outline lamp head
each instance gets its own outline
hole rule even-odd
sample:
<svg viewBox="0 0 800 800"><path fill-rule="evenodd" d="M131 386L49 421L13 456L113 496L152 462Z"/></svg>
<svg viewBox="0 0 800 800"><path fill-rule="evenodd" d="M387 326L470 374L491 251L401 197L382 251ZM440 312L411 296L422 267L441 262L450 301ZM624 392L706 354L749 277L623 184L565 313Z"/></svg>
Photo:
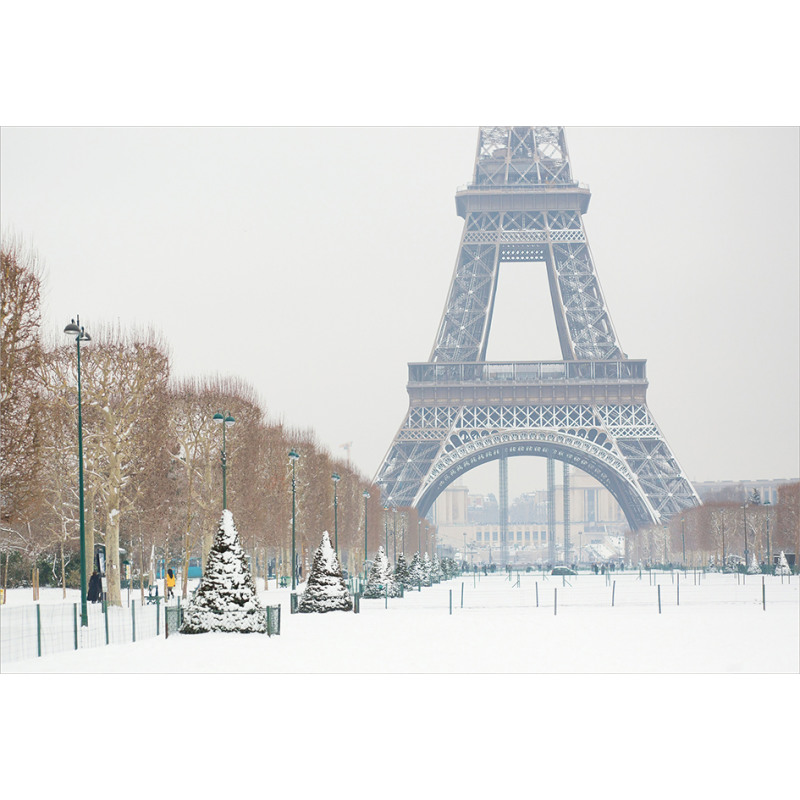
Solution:
<svg viewBox="0 0 800 800"><path fill-rule="evenodd" d="M362 493L362 495L365 499L369 499L370 498L370 494L368 491L364 490Z"/></svg>
<svg viewBox="0 0 800 800"><path fill-rule="evenodd" d="M338 483L341 479L340 475L336 473L332 473L332 479L334 483Z"/></svg>
<svg viewBox="0 0 800 800"><path fill-rule="evenodd" d="M290 459L290 460L295 461L300 457L298 453L293 449L291 450L290 450L288 455Z"/></svg>

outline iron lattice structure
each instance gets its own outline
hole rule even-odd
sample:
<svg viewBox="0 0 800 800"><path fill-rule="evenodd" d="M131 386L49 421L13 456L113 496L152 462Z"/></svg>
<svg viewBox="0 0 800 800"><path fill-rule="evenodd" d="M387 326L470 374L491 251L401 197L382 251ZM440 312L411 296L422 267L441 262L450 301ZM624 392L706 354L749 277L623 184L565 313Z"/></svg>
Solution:
<svg viewBox="0 0 800 800"><path fill-rule="evenodd" d="M472 183L456 193L457 212L465 221L450 290L429 361L409 364L409 410L376 476L385 504L416 507L423 516L446 486L470 469L491 460L522 455L549 457L580 468L606 486L618 501L632 530L651 524L661 524L684 508L700 502L646 405L646 361L629 359L620 348L596 274L583 223L591 195L587 187L573 180L563 127L488 127L480 129ZM487 362L485 358L500 264L504 262L545 262L562 361Z"/></svg>

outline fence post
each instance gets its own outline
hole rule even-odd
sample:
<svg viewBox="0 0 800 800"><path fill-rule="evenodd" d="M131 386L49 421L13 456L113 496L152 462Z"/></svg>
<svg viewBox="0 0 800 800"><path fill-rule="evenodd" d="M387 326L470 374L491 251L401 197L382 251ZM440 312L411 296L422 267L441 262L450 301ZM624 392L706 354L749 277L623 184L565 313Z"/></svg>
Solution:
<svg viewBox="0 0 800 800"><path fill-rule="evenodd" d="M135 610L134 612L135 601L130 601L132 624L132 642L136 642L135 619Z"/></svg>
<svg viewBox="0 0 800 800"><path fill-rule="evenodd" d="M449 612L452 616L452 589L450 589L449 592Z"/></svg>
<svg viewBox="0 0 800 800"><path fill-rule="evenodd" d="M762 608L765 612L765 580L763 575L762 578Z"/></svg>
<svg viewBox="0 0 800 800"><path fill-rule="evenodd" d="M615 589L616 581L614 581L612 587L612 607L614 607L615 601Z"/></svg>
<svg viewBox="0 0 800 800"><path fill-rule="evenodd" d="M42 654L41 641L41 628L40 607L37 601L36 609L37 631L37 652L39 658Z"/></svg>
<svg viewBox="0 0 800 800"><path fill-rule="evenodd" d="M658 595L658 604L659 614L661 614L661 599L660 584L657 585Z"/></svg>
<svg viewBox="0 0 800 800"><path fill-rule="evenodd" d="M108 614L107 601L104 594L102 603L103 605L103 610L105 626L105 632L106 644L109 645L109 635Z"/></svg>
<svg viewBox="0 0 800 800"><path fill-rule="evenodd" d="M557 615L557 588L554 588L554 615Z"/></svg>
<svg viewBox="0 0 800 800"><path fill-rule="evenodd" d="M678 572L677 579L676 591L677 593L677 604L679 607L680 603L680 575Z"/></svg>
<svg viewBox="0 0 800 800"><path fill-rule="evenodd" d="M539 605L538 586L538 580L537 582L536 580L535 585L536 606L538 609Z"/></svg>
<svg viewBox="0 0 800 800"><path fill-rule="evenodd" d="M463 610L464 594L464 583L462 580L461 589L461 607Z"/></svg>

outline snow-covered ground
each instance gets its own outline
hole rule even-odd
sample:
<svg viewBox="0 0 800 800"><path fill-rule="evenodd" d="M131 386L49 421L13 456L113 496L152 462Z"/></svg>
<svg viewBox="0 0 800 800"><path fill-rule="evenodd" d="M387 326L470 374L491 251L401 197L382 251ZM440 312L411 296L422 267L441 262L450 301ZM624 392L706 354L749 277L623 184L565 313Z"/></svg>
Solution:
<svg viewBox="0 0 800 800"><path fill-rule="evenodd" d="M697 585L692 572L680 577L680 606L677 575L658 574L663 611L658 612L658 587L644 574L625 572L606 577L583 574L565 579L522 572L519 587L502 575L457 578L393 600L362 600L360 613L289 614L289 590L260 589L262 603L282 606L281 635L215 633L151 638L133 643L94 647L3 665L0 679L1 755L15 766L33 762L31 769L12 769L6 788L30 794L31 773L46 756L52 774L69 774L82 757L89 773L115 783L115 797L126 798L163 790L170 794L242 791L335 799L367 794L390 798L442 795L472 798L545 791L568 798L607 793L619 798L672 797L676 791L696 797L751 798L780 784L781 793L796 785L797 676L800 671L800 579L765 578L766 610L762 608L762 576L706 575ZM9 592L8 604L31 604L30 589ZM64 603L58 590L43 591L40 603ZM111 724L118 735L105 736Z"/></svg>
<svg viewBox="0 0 800 800"><path fill-rule="evenodd" d="M634 572L564 578L522 572L518 586L504 575L464 576L387 601L362 599L360 613L289 614L289 589L260 591L261 603L282 606L280 637L216 633L152 638L129 644L97 647L4 664L3 672L182 673L205 672L324 673L800 673L800 580L765 576L766 610L762 605L762 577L712 574L696 579L691 571L684 575L656 572L656 581ZM57 602L61 593L52 589L47 599ZM19 592L12 592L8 602L19 602ZM659 614L657 581L660 585L662 610Z"/></svg>

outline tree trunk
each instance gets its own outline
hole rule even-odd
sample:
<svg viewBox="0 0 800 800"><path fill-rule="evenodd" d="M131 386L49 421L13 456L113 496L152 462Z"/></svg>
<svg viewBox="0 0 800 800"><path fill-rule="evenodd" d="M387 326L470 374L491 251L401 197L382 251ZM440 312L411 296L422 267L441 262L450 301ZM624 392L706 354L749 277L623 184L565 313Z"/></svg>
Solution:
<svg viewBox="0 0 800 800"><path fill-rule="evenodd" d="M66 590L66 575L64 557L64 543L63 538L60 543L61 569L62 597L65 600L67 595Z"/></svg>
<svg viewBox="0 0 800 800"><path fill-rule="evenodd" d="M94 525L95 489L91 488L84 491L85 505L85 550L86 572L87 578L92 575L94 568Z"/></svg>

